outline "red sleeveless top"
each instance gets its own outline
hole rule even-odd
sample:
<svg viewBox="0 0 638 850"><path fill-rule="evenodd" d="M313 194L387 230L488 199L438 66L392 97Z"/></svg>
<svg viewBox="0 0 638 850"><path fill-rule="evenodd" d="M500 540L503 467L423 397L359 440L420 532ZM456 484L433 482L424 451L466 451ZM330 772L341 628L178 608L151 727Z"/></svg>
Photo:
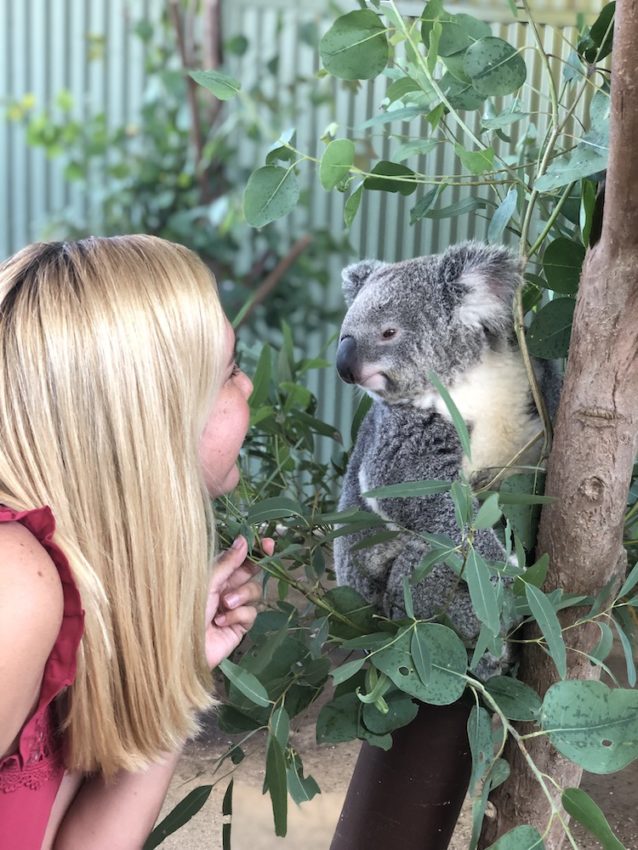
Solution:
<svg viewBox="0 0 638 850"><path fill-rule="evenodd" d="M55 521L49 506L20 512L0 504L0 522L19 521L39 540L57 567L62 585L64 604L62 624L58 636L45 665L38 704L20 732L17 752L0 759L0 850L40 850L52 807L64 773L63 740L58 728L54 704L55 697L74 681L76 670L76 654L83 631L83 612L79 593L73 579L67 558L53 541Z"/></svg>

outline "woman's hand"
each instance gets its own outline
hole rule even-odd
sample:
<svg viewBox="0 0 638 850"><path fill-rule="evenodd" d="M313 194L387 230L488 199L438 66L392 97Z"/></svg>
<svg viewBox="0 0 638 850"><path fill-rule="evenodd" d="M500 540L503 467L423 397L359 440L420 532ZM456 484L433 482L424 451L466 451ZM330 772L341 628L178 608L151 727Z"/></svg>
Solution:
<svg viewBox="0 0 638 850"><path fill-rule="evenodd" d="M245 538L239 536L234 542L231 548L220 554L216 560L210 583L206 612L206 658L211 669L215 667L233 651L253 624L257 614L256 604L261 600L262 592L259 583L253 580L260 568L247 558L247 544ZM275 545L271 538L263 538L262 543L264 553L269 556L273 554Z"/></svg>

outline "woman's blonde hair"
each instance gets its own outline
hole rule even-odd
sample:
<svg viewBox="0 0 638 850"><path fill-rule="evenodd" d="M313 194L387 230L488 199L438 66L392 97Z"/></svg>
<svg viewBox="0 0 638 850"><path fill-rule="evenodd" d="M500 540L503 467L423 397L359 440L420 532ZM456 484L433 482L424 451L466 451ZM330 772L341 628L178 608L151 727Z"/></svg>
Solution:
<svg viewBox="0 0 638 850"><path fill-rule="evenodd" d="M204 656L204 617L208 576L215 543L212 511L198 456L198 441L225 370L225 321L212 276L201 261L186 248L151 236L136 235L31 245L0 266L0 501L20 511L49 504L56 520L55 541L68 557L85 609L85 630L64 722L68 737L68 768L112 774L118 769L138 770L162 752L174 748L197 729L196 712L211 705L211 678Z"/></svg>

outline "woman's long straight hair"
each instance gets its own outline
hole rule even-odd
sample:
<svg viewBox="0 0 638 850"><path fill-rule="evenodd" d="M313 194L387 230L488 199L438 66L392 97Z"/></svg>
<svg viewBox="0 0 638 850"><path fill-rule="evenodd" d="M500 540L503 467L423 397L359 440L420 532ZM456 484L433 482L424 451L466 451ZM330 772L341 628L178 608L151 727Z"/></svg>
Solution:
<svg viewBox="0 0 638 850"><path fill-rule="evenodd" d="M112 775L117 769L136 770L176 746L197 729L196 712L211 705L211 677L203 655L205 598L215 542L213 516L198 456L198 441L225 371L225 321L211 273L190 250L154 237L137 235L31 245L0 266L0 501L21 511L49 504L56 520L55 541L67 556L85 608L85 630L79 654L77 678L69 691L64 725L68 736L67 767Z"/></svg>

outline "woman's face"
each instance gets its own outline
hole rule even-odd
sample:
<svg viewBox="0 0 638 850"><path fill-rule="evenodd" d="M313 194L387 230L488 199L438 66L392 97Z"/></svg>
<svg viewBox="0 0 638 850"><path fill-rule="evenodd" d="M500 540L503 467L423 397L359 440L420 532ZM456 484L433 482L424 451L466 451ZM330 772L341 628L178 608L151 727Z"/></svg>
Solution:
<svg viewBox="0 0 638 850"><path fill-rule="evenodd" d="M249 411L248 400L253 388L250 378L239 369L235 362L235 335L231 325L226 321L226 366L222 387L216 399L200 439L199 456L207 488L211 496L218 496L233 490L239 482L239 470L236 462L249 425Z"/></svg>

